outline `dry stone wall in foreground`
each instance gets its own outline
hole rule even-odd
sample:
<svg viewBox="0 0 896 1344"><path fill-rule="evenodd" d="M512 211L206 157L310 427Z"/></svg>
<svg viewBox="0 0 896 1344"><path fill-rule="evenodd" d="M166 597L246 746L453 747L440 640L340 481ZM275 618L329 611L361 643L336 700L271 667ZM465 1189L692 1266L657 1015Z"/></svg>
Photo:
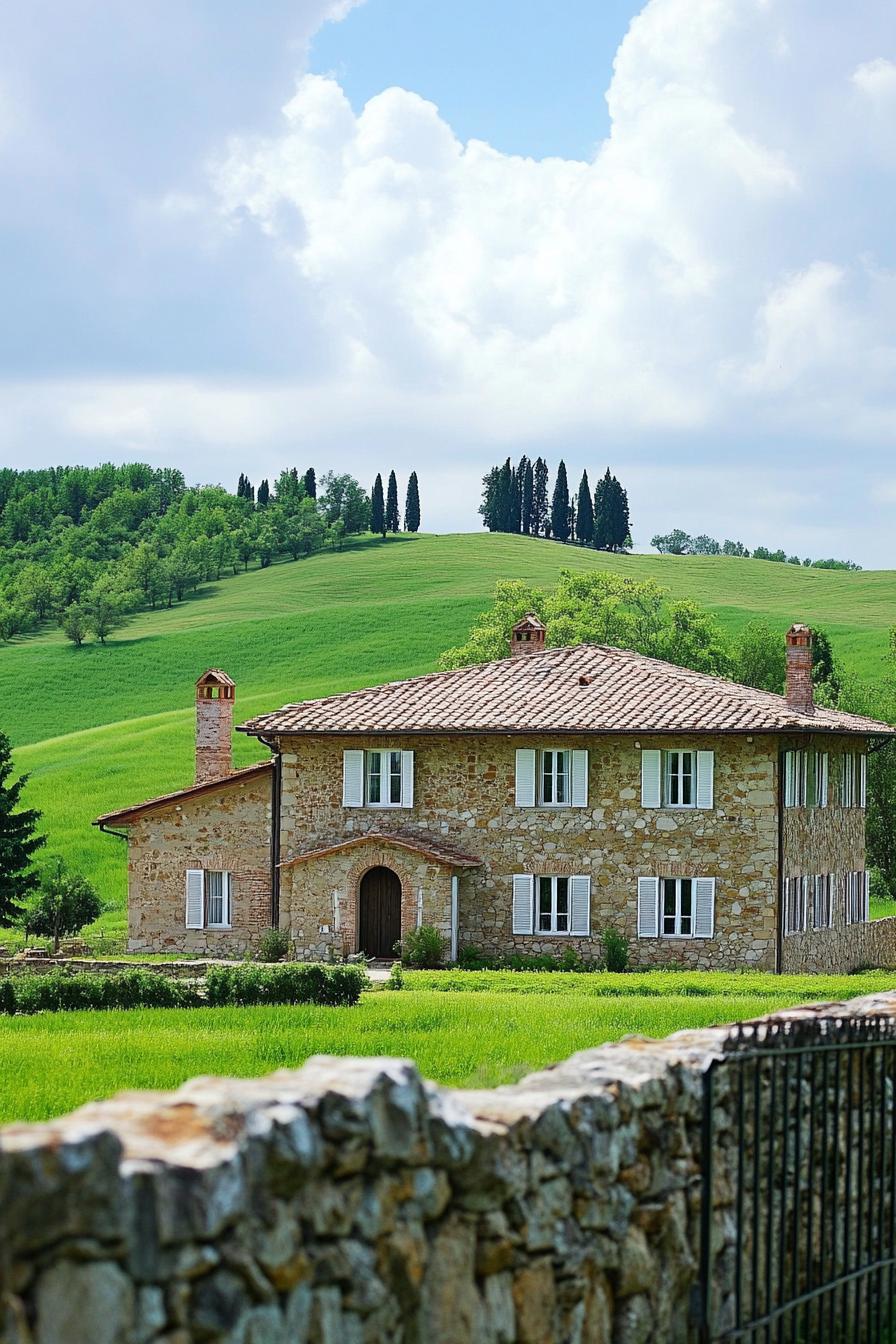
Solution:
<svg viewBox="0 0 896 1344"><path fill-rule="evenodd" d="M701 1101L704 1070L726 1048L727 1030L681 1033L661 1043L632 1040L581 1053L558 1066L490 1092L450 1092L424 1082L406 1060L322 1058L259 1080L195 1079L173 1094L128 1094L45 1125L13 1126L0 1131L0 1278L3 1344L183 1344L193 1341L263 1344L669 1344L693 1340L690 1312L699 1254ZM718 1182L716 1292L723 1301L733 1272L725 1180ZM797 1015L896 1014L896 994L831 1008L795 1010ZM733 1160L730 1125L719 1124L716 1170Z"/></svg>

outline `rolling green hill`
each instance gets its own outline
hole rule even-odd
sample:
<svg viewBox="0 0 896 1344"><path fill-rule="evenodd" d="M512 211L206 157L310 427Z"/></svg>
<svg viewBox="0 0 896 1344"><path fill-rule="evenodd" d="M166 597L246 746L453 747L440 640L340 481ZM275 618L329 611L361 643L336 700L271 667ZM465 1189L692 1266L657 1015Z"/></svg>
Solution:
<svg viewBox="0 0 896 1344"><path fill-rule="evenodd" d="M288 701L414 675L434 668L441 650L462 641L475 615L488 603L496 579L517 577L549 585L563 568L602 569L656 579L678 596L689 596L712 609L729 631L760 615L784 627L796 618L825 626L845 667L866 680L880 676L896 607L896 573L811 570L763 561L716 557L610 556L541 540L496 534L400 536L228 578L174 609L140 614L107 646L72 647L56 632L18 641L0 652L0 725L14 741L18 766L30 772L29 801L42 809L51 852L60 852L92 879L115 908L103 921L111 935L123 930L125 843L97 833L89 823L98 813L188 784L192 777L192 685L206 666L223 666L237 681L237 720ZM235 754L238 765L260 758L259 745L238 735Z"/></svg>

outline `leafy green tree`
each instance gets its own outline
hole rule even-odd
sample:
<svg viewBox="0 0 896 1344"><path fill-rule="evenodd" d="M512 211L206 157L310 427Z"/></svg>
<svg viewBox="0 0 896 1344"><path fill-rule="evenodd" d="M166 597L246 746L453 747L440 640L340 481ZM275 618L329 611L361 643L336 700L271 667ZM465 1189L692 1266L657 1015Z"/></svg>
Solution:
<svg viewBox="0 0 896 1344"><path fill-rule="evenodd" d="M692 538L692 550L694 555L720 555L722 552L722 548L717 540L704 534Z"/></svg>
<svg viewBox="0 0 896 1344"><path fill-rule="evenodd" d="M398 500L397 478L393 469L389 475L387 487L385 511L385 522L387 530L395 535L400 529L400 518Z"/></svg>
<svg viewBox="0 0 896 1344"><path fill-rule="evenodd" d="M674 529L671 533L664 535L657 535L652 538L651 545L662 554L684 555L692 553L692 538L681 529Z"/></svg>
<svg viewBox="0 0 896 1344"><path fill-rule="evenodd" d="M323 489L319 502L326 523L331 524L338 519L342 520L347 534L356 534L368 530L370 521L370 500L357 481L348 474L337 475L331 471L324 475L320 483Z"/></svg>
<svg viewBox="0 0 896 1344"><path fill-rule="evenodd" d="M78 647L82 645L89 632L89 619L87 614L79 604L73 602L64 611L60 621L61 628L66 637Z"/></svg>
<svg viewBox="0 0 896 1344"><path fill-rule="evenodd" d="M783 632L772 628L764 621L753 621L743 628L736 641L733 654L733 673L735 680L747 686L777 694L783 694L786 672L786 646Z"/></svg>
<svg viewBox="0 0 896 1344"><path fill-rule="evenodd" d="M269 522L265 522L259 529L255 541L255 552L259 558L260 567L264 569L270 566L278 550L278 539L274 529Z"/></svg>
<svg viewBox="0 0 896 1344"><path fill-rule="evenodd" d="M421 517L418 479L416 471L412 471L409 476L407 487L404 522L405 530L410 533L417 533L420 527Z"/></svg>
<svg viewBox="0 0 896 1344"><path fill-rule="evenodd" d="M561 460L558 467L552 499L551 510L551 532L553 537L562 542L569 540L569 493L565 463Z"/></svg>
<svg viewBox="0 0 896 1344"><path fill-rule="evenodd" d="M593 503L587 471L583 471L578 491L578 498L576 516L576 538L581 544L590 546L593 542L594 536L594 516Z"/></svg>
<svg viewBox="0 0 896 1344"><path fill-rule="evenodd" d="M25 616L21 609L7 602L0 602L0 640L7 643L11 640L25 628L26 620Z"/></svg>
<svg viewBox="0 0 896 1344"><path fill-rule="evenodd" d="M126 619L120 597L105 588L98 587L89 594L85 613L89 629L93 632L101 644L105 644L109 636L117 629L124 625Z"/></svg>
<svg viewBox="0 0 896 1344"><path fill-rule="evenodd" d="M815 697L818 702L831 707L837 707L842 693L843 679L835 660L830 638L822 628L813 627L813 656L812 675Z"/></svg>
<svg viewBox="0 0 896 1344"><path fill-rule="evenodd" d="M235 532L233 540L237 558L243 565L244 571L248 570L249 563L255 553L255 543L252 535L248 528L242 527Z"/></svg>
<svg viewBox="0 0 896 1344"><path fill-rule="evenodd" d="M38 893L29 904L24 919L26 933L40 937L54 938L54 952L58 953L61 938L79 933L84 927L98 919L104 908L94 887L83 876L70 872L61 858L56 858L41 876Z"/></svg>
<svg viewBox="0 0 896 1344"><path fill-rule="evenodd" d="M336 551L340 551L343 549L346 532L346 528L344 520L340 516L327 526L327 538L332 548Z"/></svg>
<svg viewBox="0 0 896 1344"><path fill-rule="evenodd" d="M0 731L0 927L9 927L23 914L24 908L22 904L38 886L38 875L32 866L33 855L45 842L45 837L36 834L36 827L41 815L37 810L19 808L21 793L28 777L11 778L13 769L11 746L7 735Z"/></svg>
<svg viewBox="0 0 896 1344"><path fill-rule="evenodd" d="M380 534L385 538L387 530L382 477L378 472L371 493L370 528L371 532Z"/></svg>

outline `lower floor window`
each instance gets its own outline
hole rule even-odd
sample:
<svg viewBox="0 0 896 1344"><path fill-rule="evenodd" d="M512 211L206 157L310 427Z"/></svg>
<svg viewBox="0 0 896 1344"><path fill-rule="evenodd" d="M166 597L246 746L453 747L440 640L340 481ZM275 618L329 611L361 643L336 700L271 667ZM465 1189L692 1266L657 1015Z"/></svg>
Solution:
<svg viewBox="0 0 896 1344"><path fill-rule="evenodd" d="M662 936L690 937L693 935L693 878L665 878L661 880L662 896Z"/></svg>
<svg viewBox="0 0 896 1344"><path fill-rule="evenodd" d="M804 931L807 926L807 900L809 879L803 876L784 879L784 934L790 934Z"/></svg>
<svg viewBox="0 0 896 1344"><path fill-rule="evenodd" d="M569 933L569 878L565 876L538 877L538 919L537 928L538 932L561 933Z"/></svg>
<svg viewBox="0 0 896 1344"><path fill-rule="evenodd" d="M845 922L849 924L865 922L869 919L867 874L863 871L853 871L845 874Z"/></svg>
<svg viewBox="0 0 896 1344"><path fill-rule="evenodd" d="M186 870L186 927L194 929L226 929L232 926L231 896L232 878L228 871L197 869Z"/></svg>
<svg viewBox="0 0 896 1344"><path fill-rule="evenodd" d="M812 899L812 926L817 929L833 927L833 902L832 898L833 880L831 874L815 875L813 880Z"/></svg>

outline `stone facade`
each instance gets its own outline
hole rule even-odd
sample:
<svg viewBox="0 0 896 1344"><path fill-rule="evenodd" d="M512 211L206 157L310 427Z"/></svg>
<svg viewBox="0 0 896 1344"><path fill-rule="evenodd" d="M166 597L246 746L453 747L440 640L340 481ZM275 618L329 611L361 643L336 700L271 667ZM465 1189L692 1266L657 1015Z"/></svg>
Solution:
<svg viewBox="0 0 896 1344"><path fill-rule="evenodd" d="M697 1344L693 1303L699 1270L704 1076L729 1045L730 1028L603 1046L493 1092L450 1092L424 1083L408 1060L312 1058L303 1069L251 1080L197 1079L172 1094L130 1093L44 1125L19 1125L0 1130L0 1344L522 1344ZM739 1149L736 1090L723 1071L715 1073L711 1279L719 1323L729 1325L736 1270L733 1214ZM896 1017L896 995L780 1015L818 1030L849 1015ZM873 1133L880 1102L863 1086L854 1103ZM799 1204L803 1245L815 1211L815 1199ZM753 1134L743 1137L744 1167L751 1169Z"/></svg>
<svg viewBox="0 0 896 1344"><path fill-rule="evenodd" d="M271 922L271 771L244 778L237 777L223 786L196 795L184 794L180 799L146 812L129 825L129 861L128 946L131 951L176 952L223 957L240 956L252 949ZM227 929L186 929L185 924L185 881L188 868L231 873L231 927Z"/></svg>

